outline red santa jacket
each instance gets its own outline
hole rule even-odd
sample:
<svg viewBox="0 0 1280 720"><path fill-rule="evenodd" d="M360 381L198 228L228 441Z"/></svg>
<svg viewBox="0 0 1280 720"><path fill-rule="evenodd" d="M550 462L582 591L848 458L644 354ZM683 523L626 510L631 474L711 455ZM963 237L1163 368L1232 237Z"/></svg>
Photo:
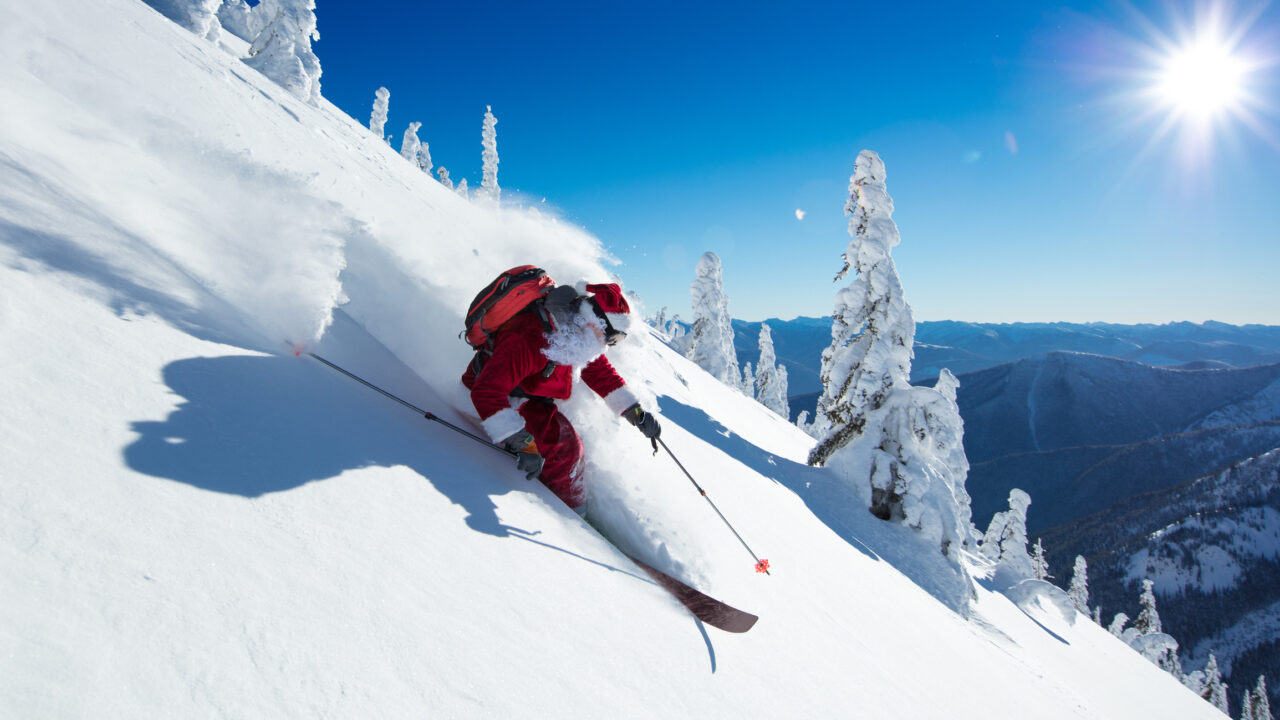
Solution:
<svg viewBox="0 0 1280 720"><path fill-rule="evenodd" d="M512 392L518 388L528 395L558 399L569 399L572 391L574 369L566 365L556 365L548 377L543 374L550 360L542 353L549 345L541 320L534 313L523 313L509 320L495 336L493 351L478 376L470 365L461 380L471 392L472 401L490 438L499 443L524 428L524 420L517 411L518 400L513 403ZM604 399L608 407L616 414L620 414L638 400L605 356L601 354L582 368L581 376L584 383Z"/></svg>

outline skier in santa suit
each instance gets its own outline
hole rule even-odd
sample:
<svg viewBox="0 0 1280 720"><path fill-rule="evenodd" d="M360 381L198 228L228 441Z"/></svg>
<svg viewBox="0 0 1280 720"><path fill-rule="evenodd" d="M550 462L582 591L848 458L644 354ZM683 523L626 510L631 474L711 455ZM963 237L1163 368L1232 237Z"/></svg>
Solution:
<svg viewBox="0 0 1280 720"><path fill-rule="evenodd" d="M495 333L492 354L487 356L477 375L474 362L462 377L487 434L494 442L518 454L517 465L530 479L537 478L579 515L585 514L585 492L582 484L583 448L580 437L555 402L570 398L575 374L580 371L582 381L602 398L608 407L638 428L648 438L656 442L661 430L657 418L642 409L639 401L604 355L606 349L626 336L630 309L617 284L585 285L585 293L565 284L552 290L543 300L512 317Z"/></svg>

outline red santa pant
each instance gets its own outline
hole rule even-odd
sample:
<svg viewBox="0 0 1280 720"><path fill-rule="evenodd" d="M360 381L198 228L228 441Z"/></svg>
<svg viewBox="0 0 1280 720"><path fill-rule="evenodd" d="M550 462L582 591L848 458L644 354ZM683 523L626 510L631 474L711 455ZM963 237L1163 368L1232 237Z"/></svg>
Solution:
<svg viewBox="0 0 1280 720"><path fill-rule="evenodd" d="M538 479L572 509L577 509L585 503L585 491L582 484L583 466L583 446L580 438L573 426L554 403L537 400L529 400L520 407L519 412L524 419L526 428L533 436L545 464Z"/></svg>

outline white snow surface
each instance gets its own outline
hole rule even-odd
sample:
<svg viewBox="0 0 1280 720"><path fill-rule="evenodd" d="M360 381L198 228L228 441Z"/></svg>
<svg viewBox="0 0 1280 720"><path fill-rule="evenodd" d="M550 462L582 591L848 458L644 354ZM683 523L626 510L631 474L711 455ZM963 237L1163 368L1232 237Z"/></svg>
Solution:
<svg viewBox="0 0 1280 720"><path fill-rule="evenodd" d="M284 348L284 338L301 344L475 432L458 378L470 355L457 335L468 300L497 272L525 262L541 264L560 282L609 280L601 244L578 228L536 213L469 203L420 172L374 134L324 101L313 107L136 0L0 1L0 494L0 717L521 717L1212 718L1217 711L1093 623L1065 620L1061 602L1014 602L982 585L963 614L947 594L953 569L909 529L879 522L834 471L806 467L807 436L641 332L609 352L636 392L661 414L663 438L774 572L766 577L673 464L581 388L566 406L588 445L588 491L601 527L650 562L762 618L752 632L737 636L704 627L541 486L525 482L506 459Z"/></svg>

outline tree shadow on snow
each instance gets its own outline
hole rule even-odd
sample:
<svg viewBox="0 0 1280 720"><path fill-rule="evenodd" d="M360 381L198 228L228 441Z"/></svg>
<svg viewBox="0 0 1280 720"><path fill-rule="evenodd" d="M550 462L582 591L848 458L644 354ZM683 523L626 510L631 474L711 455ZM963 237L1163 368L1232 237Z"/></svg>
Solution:
<svg viewBox="0 0 1280 720"><path fill-rule="evenodd" d="M170 363L163 371L164 383L186 400L163 421L138 421L130 428L140 436L123 451L129 467L152 476L177 481L210 491L254 498L336 476L346 470L374 466L407 466L468 512L467 525L480 532L505 538L513 529L499 521L492 496L513 489L485 479L510 468L504 457L474 458L448 450L453 439L431 433L452 433L446 428L426 427L427 422L343 379L317 364L301 358L269 356L230 356L186 359Z"/></svg>
<svg viewBox="0 0 1280 720"><path fill-rule="evenodd" d="M971 592L970 582L948 558L924 540L918 532L902 526L881 521L869 513L867 499L855 491L854 482L867 482L847 477L837 468L816 468L779 457L762 449L732 432L702 410L679 402L668 396L660 396L659 401L662 414L701 440L738 460L752 470L788 488L800 498L815 517L851 546L871 559L886 561L915 584L957 614L967 617Z"/></svg>

